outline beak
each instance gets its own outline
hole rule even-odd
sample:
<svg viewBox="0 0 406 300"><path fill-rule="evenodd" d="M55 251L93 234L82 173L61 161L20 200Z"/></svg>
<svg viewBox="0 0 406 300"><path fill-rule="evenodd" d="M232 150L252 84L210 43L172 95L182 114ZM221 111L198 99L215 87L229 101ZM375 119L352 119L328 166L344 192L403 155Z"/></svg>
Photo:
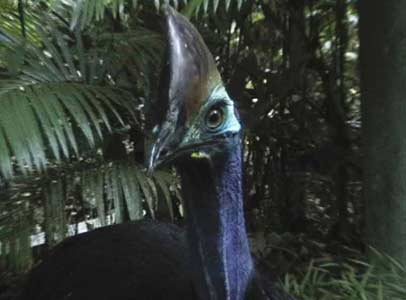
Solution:
<svg viewBox="0 0 406 300"><path fill-rule="evenodd" d="M169 127L165 127L160 133L158 137L153 144L150 152L149 153L148 164L147 169L150 174L155 171L158 167L164 163L170 155L172 153L169 150L171 142L171 138L173 135L173 130Z"/></svg>
<svg viewBox="0 0 406 300"><path fill-rule="evenodd" d="M155 170L157 166L157 162L159 159L159 152L160 152L156 144L155 143L152 147L151 152L150 150L147 166L147 171L148 175L151 175Z"/></svg>

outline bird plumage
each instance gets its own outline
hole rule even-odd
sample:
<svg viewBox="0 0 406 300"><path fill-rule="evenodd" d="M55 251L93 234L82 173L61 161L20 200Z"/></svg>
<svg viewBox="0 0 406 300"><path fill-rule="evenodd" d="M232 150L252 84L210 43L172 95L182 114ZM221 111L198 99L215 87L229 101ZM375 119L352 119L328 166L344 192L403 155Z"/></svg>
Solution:
<svg viewBox="0 0 406 300"><path fill-rule="evenodd" d="M133 222L100 228L88 233L84 233L67 239L53 249L49 256L30 273L26 284L19 299L26 300L89 300L93 299L102 300L191 300L198 299L192 282L192 264L188 255L189 251L185 231L177 225L147 220ZM256 272L255 279L249 288L246 299L259 300L289 300L288 296L274 285L267 272Z"/></svg>
<svg viewBox="0 0 406 300"><path fill-rule="evenodd" d="M168 47L168 63L165 68L166 76L157 105L161 107L153 112L151 119L155 121L153 131L155 140L150 152L148 166L151 171L163 164L170 163L176 166L180 174L186 214L186 234L173 225L147 221L112 226L68 239L55 249L53 254L33 271L22 298L27 300L102 299L169 300L173 299L228 300L281 300L290 298L278 296L272 286L261 278L256 270L250 253L243 212L241 124L233 102L226 91L212 56L200 35L190 22L171 8L166 8Z"/></svg>
<svg viewBox="0 0 406 300"><path fill-rule="evenodd" d="M188 252L184 232L178 226L164 223L144 220L132 223L127 223L101 228L69 238L54 248L51 254L29 274L28 281L20 298L27 300L60 300L64 299L87 300L95 299L104 300L183 300L194 299L194 292L191 279L190 264L186 253ZM163 251L157 251L158 246Z"/></svg>

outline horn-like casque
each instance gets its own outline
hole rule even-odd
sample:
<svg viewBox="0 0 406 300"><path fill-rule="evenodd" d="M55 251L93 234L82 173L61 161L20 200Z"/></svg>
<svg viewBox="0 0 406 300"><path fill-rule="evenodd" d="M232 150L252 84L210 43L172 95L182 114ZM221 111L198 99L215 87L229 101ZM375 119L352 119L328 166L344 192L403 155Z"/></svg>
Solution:
<svg viewBox="0 0 406 300"><path fill-rule="evenodd" d="M149 169L154 169L155 165L158 164L160 154L158 150L165 147L169 148L170 144L174 144L178 143L177 137L181 137L188 128L190 122L207 100L212 91L221 84L221 77L217 68L213 57L200 34L192 24L182 15L169 6L165 6L164 11L166 22L166 29L167 45L165 65L161 75L161 81L159 89L159 96L154 106L154 110L151 117L156 123L154 128L154 132L156 136L156 148L151 151L149 162ZM175 133L175 129L179 131Z"/></svg>

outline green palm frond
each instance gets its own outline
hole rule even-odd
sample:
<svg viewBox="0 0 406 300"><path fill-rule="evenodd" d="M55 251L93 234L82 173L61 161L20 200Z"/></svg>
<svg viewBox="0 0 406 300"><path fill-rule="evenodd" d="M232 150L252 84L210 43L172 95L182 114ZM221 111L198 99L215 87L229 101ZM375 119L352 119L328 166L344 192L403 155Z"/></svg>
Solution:
<svg viewBox="0 0 406 300"><path fill-rule="evenodd" d="M6 45L10 35L21 39L23 38L21 24L19 17L17 5L13 5L11 0L8 6L6 1L4 4L0 2L0 67L4 66L8 64L10 67L10 63L14 62L15 60L21 52L13 53L14 55L10 56L11 53L6 51ZM39 43L39 38L36 28L40 26L40 19L38 15L29 10L24 11L25 17L24 21L25 31L25 38L32 43Z"/></svg>
<svg viewBox="0 0 406 300"><path fill-rule="evenodd" d="M130 163L127 161L106 163L96 168L86 170L78 173L77 175L80 179L80 183L83 199L90 204L96 210L102 224L106 224L105 216L114 212L116 222L119 223L123 221L125 214L132 220L141 219L147 213L153 217L159 201L168 204L172 204L172 197L178 195L171 192L177 188L178 181L173 175L165 171L156 171L152 177L147 176L144 170L145 168L130 159ZM173 217L172 207L168 206L172 217Z"/></svg>
<svg viewBox="0 0 406 300"><path fill-rule="evenodd" d="M38 228L43 232L48 246L54 246L68 235L77 234L72 229L79 223L97 219L96 225L102 226L114 223L120 223L125 220L137 220L142 218L147 214L153 216L158 205L168 205L170 216L174 218L172 203L179 195L177 178L167 171L158 171L152 177L148 177L142 166L130 159L125 161L96 164L92 166L80 164L80 169L65 169L63 173L58 172L46 178L36 178L29 176L16 178L8 190L2 190L0 196L0 239L0 261L5 258L10 269L23 270L31 263L31 254L30 235L38 233ZM16 243L20 244L17 250L12 247ZM10 251L5 254L4 249L8 247ZM13 255L5 257L7 253Z"/></svg>
<svg viewBox="0 0 406 300"><path fill-rule="evenodd" d="M223 7L228 11L234 3L239 10L244 2L248 2L248 0L237 0L233 1L229 0L151 0L56 0L53 7L69 6L72 10L71 19L71 28L75 28L80 25L81 29L90 24L94 21L98 21L104 18L106 10L110 10L115 18L125 19L125 12L130 9L136 9L140 4L147 5L153 4L158 11L163 4L169 4L178 9L183 7L182 12L188 16L196 15L201 12L208 13L216 13L219 7Z"/></svg>
<svg viewBox="0 0 406 300"><path fill-rule="evenodd" d="M191 0L155 0L154 2L157 9L158 9L164 4L169 4L178 9L181 3L184 8L184 13L189 12L192 14L186 14L191 15L194 13L198 13L202 11L205 13L216 13L219 7L224 7L228 11L231 6L235 4L238 9L240 9L244 2L248 2L250 0Z"/></svg>
<svg viewBox="0 0 406 300"><path fill-rule="evenodd" d="M34 170L40 171L45 169L50 158L58 160L65 158L77 157L81 154L77 133L81 132L80 137L85 139L87 145L86 149L94 147L97 141L101 139L105 130L112 131L111 121L124 125L117 108L122 107L127 111L132 112L136 102L132 95L108 83L109 79L105 64L94 50L88 51L84 49L82 38L79 31L75 32L75 40L56 30L47 34L38 29L42 42L41 47L7 33L7 41L4 46L7 50L11 59L8 63L9 79L0 81L0 103L3 107L0 111L0 172L4 177L9 178L13 175L14 163L18 166L19 171L23 173ZM18 56L15 60L13 55Z"/></svg>
<svg viewBox="0 0 406 300"><path fill-rule="evenodd" d="M31 265L33 260L30 242L30 235L32 231L32 223L33 225L32 212L25 197L18 197L13 193L8 193L4 190L0 190L0 211L2 212L0 215L0 263L9 270L16 272L25 272ZM17 197L19 201L15 201ZM8 201L5 199L11 199Z"/></svg>
<svg viewBox="0 0 406 300"><path fill-rule="evenodd" d="M99 218L101 225L108 224L107 216L114 216L113 223L121 223L124 219L135 220L142 219L147 213L153 218L158 205L164 204L168 206L168 210L172 218L174 217L172 202L174 198L179 198L179 181L175 175L167 171L157 171L150 175L147 174L143 166L135 162L131 157L124 161L106 162L92 163L85 166L82 164L77 166L82 170L78 170L74 167L70 169L65 169L62 176L53 176L37 183L44 187L42 189L44 194L45 206L50 204L49 198L53 204L73 202L70 198L77 198L78 194L74 195L70 192L80 190L80 197L86 207L94 211L93 216ZM60 186L64 186L65 193L61 190ZM60 211L60 209L54 209L54 211ZM27 177L23 180L27 181Z"/></svg>
<svg viewBox="0 0 406 300"><path fill-rule="evenodd" d="M124 220L126 215L131 220L137 220L143 218L146 213L153 217L155 213L158 203L164 203L168 206L172 219L174 215L172 208L172 198L180 195L175 192L178 188L178 180L170 173L166 171L157 171L151 177L146 174L144 167L131 160L127 161L104 163L96 167L75 173L76 182L80 182L80 188L82 192L82 199L89 204L91 208L95 210L101 224L107 224L106 216L114 214L115 222L120 223ZM71 177L67 177L67 181L73 182Z"/></svg>
<svg viewBox="0 0 406 300"><path fill-rule="evenodd" d="M21 19L20 13L24 13L24 26L26 27L27 35L26 37L32 41L38 37L35 34L37 26L40 25L40 20L38 13L36 13L37 10L41 10L42 8L39 1L21 1L25 4L22 8L22 11L19 11L18 0L14 1L8 0L2 0L0 3L0 28L5 29L10 33L11 33L15 36L22 36Z"/></svg>
<svg viewBox="0 0 406 300"><path fill-rule="evenodd" d="M31 85L21 86L17 88L4 90L0 89L0 102L2 106L0 113L0 126L1 130L0 141L0 171L7 179L13 175L13 164L10 154L14 155L14 160L21 172L26 173L35 169L40 171L46 169L49 158L60 160L64 158L79 157L80 154L77 135L74 131L76 126L82 133L90 147L95 147L97 137L102 139L102 124L106 129L111 129L110 122L106 114L107 110L112 107L115 99L110 88L98 87L73 83L38 83ZM52 156L46 152L47 146L51 149Z"/></svg>
<svg viewBox="0 0 406 300"><path fill-rule="evenodd" d="M53 246L64 239L67 235L67 222L65 212L65 204L67 203L66 194L64 191L64 183L61 179L52 180L52 181L44 187L42 193L44 201L43 205L44 215L44 230L48 246Z"/></svg>
<svg viewBox="0 0 406 300"><path fill-rule="evenodd" d="M107 51L102 55L106 60L106 68L110 74L122 74L124 69L131 78L126 82L134 85L135 82L141 91L142 90L144 96L148 96L151 91L150 79L149 76L154 73L157 68L162 56L162 51L164 48L164 43L160 35L144 28L140 27L122 32L112 33L103 32L98 37L98 44ZM134 86L121 86L124 88L129 89Z"/></svg>
<svg viewBox="0 0 406 300"><path fill-rule="evenodd" d="M83 29L86 26L92 23L92 22L102 20L105 16L106 10L110 10L114 18L121 17L119 18L124 18L124 13L127 7L133 8L137 7L140 1L136 0L55 0L52 5L52 9L58 11L66 11L66 9L71 9L70 18L70 23L71 29L79 27Z"/></svg>
<svg viewBox="0 0 406 300"><path fill-rule="evenodd" d="M227 11L229 10L232 5L236 5L237 9L241 9L243 3L248 2L248 0L233 0L235 1L227 0L179 0L181 1L175 0L170 1L168 0L155 0L155 5L158 10L163 4L170 4L176 8L178 8L180 3L182 6L182 12L189 17L196 15L202 12L206 14L209 13L216 13L219 8L222 7Z"/></svg>
<svg viewBox="0 0 406 300"><path fill-rule="evenodd" d="M1 197L0 236L0 245L11 245L17 241L26 248L23 252L14 252L16 265L23 265L25 260L18 261L18 256L30 253L29 236L40 223L50 246L57 243L67 234L69 225L97 218L103 226L113 221L119 223L127 219L136 220L148 215L153 217L159 205L167 206L170 216L174 218L173 200L179 198L177 178L167 172L158 172L150 176L128 154L127 161L105 163L101 151L105 146L102 139L111 132L126 132L132 126L139 126L138 131L142 130L142 112L137 108L142 106L151 89L148 79L158 68L164 43L160 36L144 28L137 21L137 26L125 25L124 29L118 32L107 30L108 26L90 26L83 30L77 24L89 22L103 16L106 9L120 13L126 4L125 14L130 7L136 7L143 1L85 1L56 0L41 2L49 5L42 13L33 6L26 5L26 37L22 37L14 5L0 16L0 180L15 188L12 194ZM88 5L88 12L77 12L76 25L71 27L73 18L71 6L65 4ZM17 215L14 211L26 213L21 219L26 221L15 227L13 217ZM65 5L65 10L54 11L50 3L58 4ZM78 216L74 217L70 212L76 204ZM144 1L153 8L154 2ZM19 231L22 236L14 236ZM183 6L188 3L180 1Z"/></svg>

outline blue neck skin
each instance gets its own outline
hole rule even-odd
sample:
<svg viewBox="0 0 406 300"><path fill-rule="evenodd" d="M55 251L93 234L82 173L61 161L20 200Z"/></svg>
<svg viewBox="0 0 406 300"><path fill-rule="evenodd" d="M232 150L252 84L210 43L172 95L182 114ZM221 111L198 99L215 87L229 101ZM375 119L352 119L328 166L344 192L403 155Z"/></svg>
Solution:
<svg viewBox="0 0 406 300"><path fill-rule="evenodd" d="M182 181L183 195L186 207L188 239L194 270L194 281L200 300L243 300L251 280L253 272L253 264L249 248L244 219L242 192L242 178L241 143L238 136L238 141L224 147L216 153L212 150L207 150L210 154L206 157L186 159L178 164Z"/></svg>

